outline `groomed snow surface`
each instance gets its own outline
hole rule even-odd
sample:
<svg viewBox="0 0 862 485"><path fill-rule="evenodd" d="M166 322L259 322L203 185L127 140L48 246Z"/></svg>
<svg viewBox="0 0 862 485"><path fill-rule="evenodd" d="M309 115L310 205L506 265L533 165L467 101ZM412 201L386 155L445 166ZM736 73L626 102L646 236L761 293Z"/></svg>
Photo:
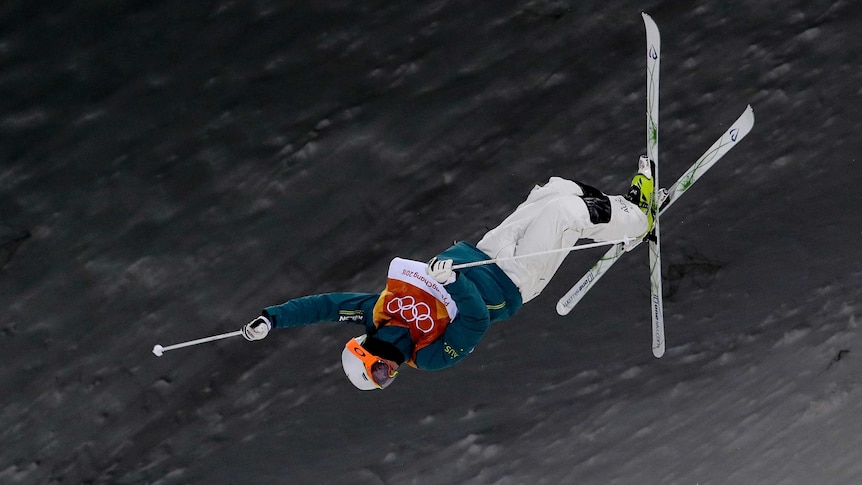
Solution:
<svg viewBox="0 0 862 485"><path fill-rule="evenodd" d="M0 4L0 309L0 484L224 484L862 484L862 263L860 60L861 10L850 0L829 1L579 2L528 1L350 2L41 2L9 0ZM273 332L266 340L252 344L238 338L152 355L151 348L236 330L266 306L318 291L380 291L391 258L428 259L456 240L476 241L524 199L532 186L556 175L581 180L614 194L625 191L644 147L644 33L640 11L650 12L662 31L660 147L662 179L673 181L751 104L758 118L753 132L662 217L667 354L660 360L651 357L646 249L625 256L567 318L557 316L553 305L604 250L572 253L546 292L510 320L493 326L473 355L451 370L424 373L408 370L386 392L356 392L342 374L339 357L344 342L361 330L344 323Z"/></svg>

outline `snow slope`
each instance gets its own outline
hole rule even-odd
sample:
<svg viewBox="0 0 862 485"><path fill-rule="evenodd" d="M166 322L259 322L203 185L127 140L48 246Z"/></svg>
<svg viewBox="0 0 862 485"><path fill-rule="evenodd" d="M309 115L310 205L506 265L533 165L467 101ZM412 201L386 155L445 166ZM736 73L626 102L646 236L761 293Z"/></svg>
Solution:
<svg viewBox="0 0 862 485"><path fill-rule="evenodd" d="M105 2L85 0L67 5L9 0L0 5L0 309L0 390L0 483L323 483L383 484L729 483L844 484L862 482L860 305L862 288L859 142L862 75L857 45L862 13L851 0L681 2L443 1L406 6L390 2ZM359 393L344 378L337 355L357 328L332 324L274 333L259 344L234 339L153 357L151 347L236 330L265 306L306 294L329 291L377 291L391 257L427 259L457 239L476 241L519 203L534 184L556 175L584 180L614 194L626 190L643 145L643 10L662 28L661 146L663 180L675 179L751 103L758 117L754 131L663 217L667 355L658 361L650 353L646 250L630 254L564 319L554 312L555 301L603 250L572 254L548 289L512 320L493 326L475 353L453 369L436 373L408 372L386 393Z"/></svg>

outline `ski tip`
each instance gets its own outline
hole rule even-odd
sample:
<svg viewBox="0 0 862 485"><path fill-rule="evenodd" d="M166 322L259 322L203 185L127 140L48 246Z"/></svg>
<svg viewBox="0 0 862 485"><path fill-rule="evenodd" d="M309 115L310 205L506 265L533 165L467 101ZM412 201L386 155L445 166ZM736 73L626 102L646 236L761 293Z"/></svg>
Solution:
<svg viewBox="0 0 862 485"><path fill-rule="evenodd" d="M753 108L749 105L734 125L738 127L737 132L732 134L732 141L737 142L746 136L752 129L755 123L755 118Z"/></svg>
<svg viewBox="0 0 862 485"><path fill-rule="evenodd" d="M644 23L648 26L655 27L657 30L657 25L653 19L650 15L644 12L642 12L642 16Z"/></svg>
<svg viewBox="0 0 862 485"><path fill-rule="evenodd" d="M644 12L642 12L642 16L643 20L647 33L647 39L653 44L656 51L657 51L660 43L660 36L658 27L656 23L651 16Z"/></svg>
<svg viewBox="0 0 862 485"><path fill-rule="evenodd" d="M664 345L659 346L661 347L657 347L653 348L653 354L655 358L660 358L664 355L665 351L665 349Z"/></svg>

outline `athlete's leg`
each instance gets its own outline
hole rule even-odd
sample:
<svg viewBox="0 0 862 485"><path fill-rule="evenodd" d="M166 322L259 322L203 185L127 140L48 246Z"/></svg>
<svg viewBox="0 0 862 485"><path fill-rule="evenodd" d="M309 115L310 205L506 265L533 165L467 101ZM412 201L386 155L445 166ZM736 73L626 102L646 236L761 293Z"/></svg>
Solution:
<svg viewBox="0 0 862 485"><path fill-rule="evenodd" d="M488 232L478 244L478 248L493 258L507 258L574 246L583 230L590 222L589 214L583 199L577 195L583 193L577 183L554 177L545 186L535 188L526 201L522 204L496 228ZM525 303L539 295L569 253L560 252L553 254L512 259L505 259L497 263L519 288Z"/></svg>

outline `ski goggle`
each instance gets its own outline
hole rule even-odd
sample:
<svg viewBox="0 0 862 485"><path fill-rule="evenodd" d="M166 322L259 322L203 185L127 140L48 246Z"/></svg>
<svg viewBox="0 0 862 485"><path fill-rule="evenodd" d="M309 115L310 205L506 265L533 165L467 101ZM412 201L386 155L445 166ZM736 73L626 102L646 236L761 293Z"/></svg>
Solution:
<svg viewBox="0 0 862 485"><path fill-rule="evenodd" d="M399 365L395 362L372 355L362 347L360 342L355 339L351 339L346 345L346 349L353 355L360 359L364 365L366 374L379 389L384 389L390 385L398 374Z"/></svg>

